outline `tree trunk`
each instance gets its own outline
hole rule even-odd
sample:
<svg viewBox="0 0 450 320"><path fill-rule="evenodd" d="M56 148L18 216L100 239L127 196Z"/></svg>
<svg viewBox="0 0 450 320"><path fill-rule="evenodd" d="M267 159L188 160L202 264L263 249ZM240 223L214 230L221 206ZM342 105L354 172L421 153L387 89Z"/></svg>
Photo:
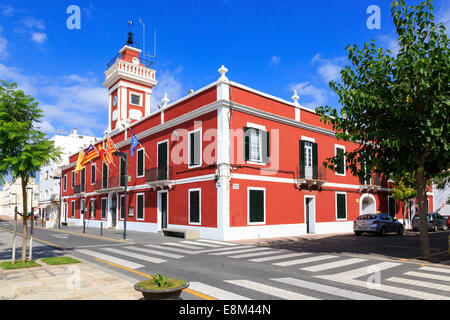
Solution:
<svg viewBox="0 0 450 320"><path fill-rule="evenodd" d="M404 201L403 212L403 230L406 230L406 216L407 208L408 200L406 200Z"/></svg>
<svg viewBox="0 0 450 320"><path fill-rule="evenodd" d="M424 171L424 167L423 165L418 168L415 178L416 178L417 192L419 211L419 223L420 235L421 255L423 260L430 260L430 249L429 236L427 223L426 200L427 202L426 193L426 183Z"/></svg>
<svg viewBox="0 0 450 320"><path fill-rule="evenodd" d="M16 245L17 227L17 202L15 207L14 214L14 227L13 240L12 257L12 262L14 265L15 261L16 249Z"/></svg>
<svg viewBox="0 0 450 320"><path fill-rule="evenodd" d="M22 185L23 205L23 220L22 218L23 224L23 231L22 252L22 259L21 257L22 262L26 262L27 236L27 219L28 217L27 212L28 214L27 205L27 194L26 190L28 179L23 177L21 177L22 181Z"/></svg>

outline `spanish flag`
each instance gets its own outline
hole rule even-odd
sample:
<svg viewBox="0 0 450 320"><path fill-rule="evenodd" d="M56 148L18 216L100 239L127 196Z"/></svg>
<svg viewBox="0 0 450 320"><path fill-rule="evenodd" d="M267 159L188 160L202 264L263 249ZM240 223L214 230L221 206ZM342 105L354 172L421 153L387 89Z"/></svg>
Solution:
<svg viewBox="0 0 450 320"><path fill-rule="evenodd" d="M84 166L83 164L84 160L84 152L82 151L80 151L79 154L75 170L76 173L81 170Z"/></svg>

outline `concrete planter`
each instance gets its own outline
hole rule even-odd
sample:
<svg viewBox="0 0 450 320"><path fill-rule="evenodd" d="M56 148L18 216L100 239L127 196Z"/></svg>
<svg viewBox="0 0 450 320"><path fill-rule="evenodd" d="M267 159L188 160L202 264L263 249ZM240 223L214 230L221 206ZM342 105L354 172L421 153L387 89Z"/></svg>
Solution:
<svg viewBox="0 0 450 320"><path fill-rule="evenodd" d="M184 282L186 283L182 286L172 288L164 289L154 289L156 290L149 289L144 289L142 288L137 284L134 285L135 290L139 291L142 293L145 300L177 300L181 294L182 291L190 285L191 284L187 281Z"/></svg>

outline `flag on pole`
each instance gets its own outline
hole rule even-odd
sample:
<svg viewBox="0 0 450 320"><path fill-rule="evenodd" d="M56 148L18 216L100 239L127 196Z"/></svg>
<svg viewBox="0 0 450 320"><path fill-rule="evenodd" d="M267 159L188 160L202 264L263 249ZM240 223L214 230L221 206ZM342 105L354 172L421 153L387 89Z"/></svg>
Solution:
<svg viewBox="0 0 450 320"><path fill-rule="evenodd" d="M84 166L83 164L84 160L84 152L82 151L80 151L79 154L76 166L75 171L76 172L80 171Z"/></svg>
<svg viewBox="0 0 450 320"><path fill-rule="evenodd" d="M109 166L112 162L113 164L113 158L112 154L114 151L114 144L111 140L109 136L108 136L106 140L104 152L104 161L106 161Z"/></svg>
<svg viewBox="0 0 450 320"><path fill-rule="evenodd" d="M85 151L85 157L84 157L82 165L84 166L87 163L93 159L94 159L99 156L95 149L92 145L91 143L88 148Z"/></svg>
<svg viewBox="0 0 450 320"><path fill-rule="evenodd" d="M130 127L131 134L132 132L131 145L131 150L130 155L133 156L134 154L135 147L140 144L138 140L132 131Z"/></svg>
<svg viewBox="0 0 450 320"><path fill-rule="evenodd" d="M99 144L98 148L97 152L98 151L99 156L102 161L104 160L105 149L103 148L102 144Z"/></svg>

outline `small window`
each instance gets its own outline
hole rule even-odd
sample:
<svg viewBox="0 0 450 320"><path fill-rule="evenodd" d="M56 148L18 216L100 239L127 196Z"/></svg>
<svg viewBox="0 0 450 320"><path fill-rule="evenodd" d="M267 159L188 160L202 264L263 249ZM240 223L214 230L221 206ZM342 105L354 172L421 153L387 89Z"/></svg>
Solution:
<svg viewBox="0 0 450 320"><path fill-rule="evenodd" d="M189 190L189 223L196 224L200 224L201 208L201 199L200 190L198 189L196 190Z"/></svg>
<svg viewBox="0 0 450 320"><path fill-rule="evenodd" d="M244 160L253 162L262 163L270 163L270 143L269 132L264 130L251 127L244 127Z"/></svg>
<svg viewBox="0 0 450 320"><path fill-rule="evenodd" d="M189 134L189 167L197 166L201 165L201 130L196 130L198 131L194 131Z"/></svg>
<svg viewBox="0 0 450 320"><path fill-rule="evenodd" d="M96 176L96 166L97 165L93 164L91 166L91 185L94 184L95 184Z"/></svg>
<svg viewBox="0 0 450 320"><path fill-rule="evenodd" d="M265 190L261 189L249 189L248 194L248 221L250 224L255 223L265 223Z"/></svg>
<svg viewBox="0 0 450 320"><path fill-rule="evenodd" d="M75 215L75 202L73 199L71 202L71 217L73 218Z"/></svg>
<svg viewBox="0 0 450 320"><path fill-rule="evenodd" d="M104 162L103 161L102 174L102 187L103 189L107 189L108 185L108 167L106 163Z"/></svg>
<svg viewBox="0 0 450 320"><path fill-rule="evenodd" d="M126 204L125 200L125 196L123 195L121 195L120 198L120 219L123 220L124 218L125 213L126 211L125 204Z"/></svg>
<svg viewBox="0 0 450 320"><path fill-rule="evenodd" d="M63 182L63 190L66 191L67 187L67 175L64 175Z"/></svg>
<svg viewBox="0 0 450 320"><path fill-rule="evenodd" d="M106 219L107 202L107 199L106 198L102 198L101 203L101 219Z"/></svg>
<svg viewBox="0 0 450 320"><path fill-rule="evenodd" d="M136 94L130 94L130 103L133 105L140 106L141 104L141 96Z"/></svg>
<svg viewBox="0 0 450 320"><path fill-rule="evenodd" d="M346 205L346 194L342 193L337 193L336 196L336 218L339 220L343 220L347 218Z"/></svg>
<svg viewBox="0 0 450 320"><path fill-rule="evenodd" d="M335 168L335 173L341 175L345 175L345 155L344 157L345 149L342 147L335 146L335 154L337 158L337 162L338 161Z"/></svg>
<svg viewBox="0 0 450 320"><path fill-rule="evenodd" d="M91 219L95 219L96 217L96 201L97 200L93 199L91 201L90 199L89 206L89 218Z"/></svg>
<svg viewBox="0 0 450 320"><path fill-rule="evenodd" d="M137 197L136 204L137 210L136 208L137 214L137 219L139 220L143 220L144 218L144 194L138 194Z"/></svg>
<svg viewBox="0 0 450 320"><path fill-rule="evenodd" d="M76 174L75 171L72 171L72 183L71 184L73 189L75 186L75 178Z"/></svg>
<svg viewBox="0 0 450 320"><path fill-rule="evenodd" d="M141 177L144 176L144 149L141 149L137 150L137 177Z"/></svg>

